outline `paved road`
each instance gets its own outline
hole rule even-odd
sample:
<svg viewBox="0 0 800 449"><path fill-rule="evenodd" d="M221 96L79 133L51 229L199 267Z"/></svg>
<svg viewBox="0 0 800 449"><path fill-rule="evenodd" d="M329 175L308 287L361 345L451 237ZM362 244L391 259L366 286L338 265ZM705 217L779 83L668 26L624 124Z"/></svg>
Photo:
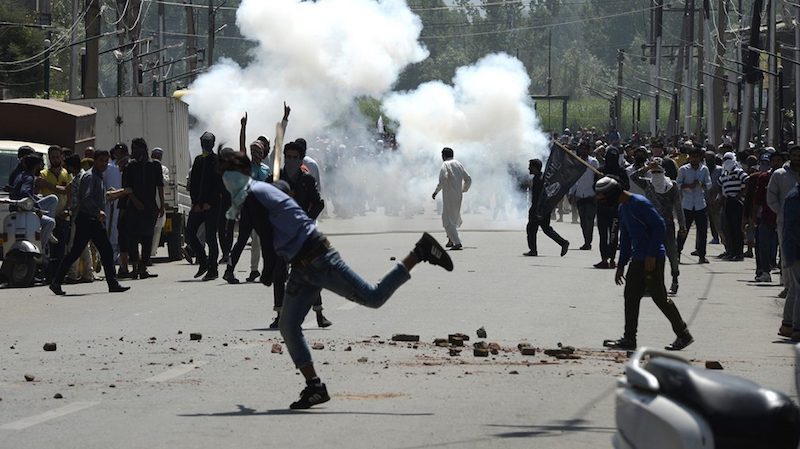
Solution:
<svg viewBox="0 0 800 449"><path fill-rule="evenodd" d="M562 259L555 244L540 235L540 258L525 258L523 223L465 214L464 251L452 253L457 268L452 274L424 264L413 271L411 280L380 310L365 309L327 292L323 297L332 328L318 330L312 316L306 323L308 339L326 346L312 353L334 399L320 408L302 412L286 411L303 384L286 354L272 354L270 348L281 336L269 330L272 290L257 284L230 286L223 281L204 283L190 279L195 270L184 262L156 265L157 279L130 282L131 292L109 296L101 283L64 287L70 295L58 299L44 287L0 292L0 448L197 448L250 447L445 448L512 447L599 448L612 446L614 381L624 368L619 353L601 350L601 340L622 335L622 289L613 284L613 271L592 269L598 251L572 251ZM795 396L791 347L775 337L783 301L775 298L780 286L752 284L754 262L713 262L709 265L683 264L680 291L675 299L697 340L683 355L697 362L719 360L726 370ZM348 220L327 219L320 224L348 263L368 279L377 280L392 264L390 257L404 257L423 229L443 238L437 217L430 213L410 220L372 215ZM505 350L490 358L475 358L468 350L456 358L430 342L458 331L472 336L481 325ZM639 344L660 347L672 341L669 324L650 301L643 302ZM515 348L523 340L543 349L561 343L578 347L581 360L561 361L542 355L522 356ZM579 247L579 226L557 222L556 229ZM389 341L394 333L419 334L422 341L417 347ZM43 352L44 342L58 342L57 352ZM239 278L246 277L246 255L239 266ZM189 341L191 332L202 332L202 341ZM35 382L25 382L24 374L35 375ZM710 246L711 257L722 249Z"/></svg>

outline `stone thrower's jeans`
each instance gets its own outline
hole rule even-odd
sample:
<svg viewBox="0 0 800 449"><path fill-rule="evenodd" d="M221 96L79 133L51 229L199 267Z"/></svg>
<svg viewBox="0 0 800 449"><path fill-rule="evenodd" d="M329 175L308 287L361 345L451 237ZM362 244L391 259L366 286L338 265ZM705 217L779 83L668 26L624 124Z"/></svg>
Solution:
<svg viewBox="0 0 800 449"><path fill-rule="evenodd" d="M380 308L399 287L411 278L407 269L399 263L393 268L375 285L369 284L347 266L335 249L331 248L326 254L318 257L306 266L293 266L288 280L284 302L280 317L279 328L291 357L296 367L301 368L312 364L312 357L301 327L306 316L323 289L327 289L344 297L349 300L371 308Z"/></svg>

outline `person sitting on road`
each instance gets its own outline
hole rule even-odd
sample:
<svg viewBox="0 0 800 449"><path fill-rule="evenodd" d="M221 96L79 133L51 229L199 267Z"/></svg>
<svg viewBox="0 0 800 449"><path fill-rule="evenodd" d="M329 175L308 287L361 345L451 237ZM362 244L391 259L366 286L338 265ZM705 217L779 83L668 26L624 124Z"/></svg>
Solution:
<svg viewBox="0 0 800 449"><path fill-rule="evenodd" d="M21 200L26 198L30 198L34 201L38 208L37 213L40 217L41 227L42 246L45 247L47 242L55 244L59 242L53 234L56 222L53 216L58 203L58 198L54 195L50 195L43 197L35 194L35 187L36 179L44 164L43 159L35 154L29 154L23 158L23 165L24 169L17 175L10 193L9 198L13 200Z"/></svg>

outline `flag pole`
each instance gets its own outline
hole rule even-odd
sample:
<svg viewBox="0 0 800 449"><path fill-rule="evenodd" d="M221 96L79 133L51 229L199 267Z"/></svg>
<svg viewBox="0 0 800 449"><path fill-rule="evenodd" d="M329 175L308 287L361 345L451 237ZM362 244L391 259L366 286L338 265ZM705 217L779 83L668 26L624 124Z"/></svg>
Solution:
<svg viewBox="0 0 800 449"><path fill-rule="evenodd" d="M577 160L591 170L596 174L602 176L606 175L583 159L576 154L558 141L553 141L553 143L559 147L568 154Z"/></svg>

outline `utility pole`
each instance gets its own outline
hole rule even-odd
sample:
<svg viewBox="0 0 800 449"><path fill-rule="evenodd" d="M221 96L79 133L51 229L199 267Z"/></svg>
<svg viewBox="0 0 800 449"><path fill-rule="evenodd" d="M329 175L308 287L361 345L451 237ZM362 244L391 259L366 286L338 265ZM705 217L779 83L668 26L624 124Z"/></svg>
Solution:
<svg viewBox="0 0 800 449"><path fill-rule="evenodd" d="M548 130L552 132L551 119L551 103L552 87L551 64L552 42L552 28L548 28L548 55L547 78L547 85L548 107Z"/></svg>
<svg viewBox="0 0 800 449"><path fill-rule="evenodd" d="M158 45L160 50L158 59L160 67L157 72L154 73L154 77L159 81L165 79L164 61L165 63L165 51L164 53L165 45L164 35L165 29L165 6L162 0L158 0ZM161 95L166 96L166 83L163 86ZM153 96L158 94L158 89L154 88ZM157 80L154 84L157 86Z"/></svg>
<svg viewBox="0 0 800 449"><path fill-rule="evenodd" d="M87 41L86 44L85 67L84 78L82 82L84 86L84 98L98 98L99 74L99 46L100 24L100 11L99 0L85 0L85 5L87 12L84 17Z"/></svg>
<svg viewBox="0 0 800 449"><path fill-rule="evenodd" d="M624 79L623 72L623 68L625 56L624 50L620 49L618 51L618 63L617 86L617 90L614 113L614 124L616 131L621 133L622 124L621 121L623 97L623 91L622 91Z"/></svg>
<svg viewBox="0 0 800 449"><path fill-rule="evenodd" d="M768 48L769 52L768 59L768 70L774 74L768 74L768 86L767 119L768 132L767 137L767 145L779 148L778 135L778 116L777 100L780 88L778 85L778 80L774 73L777 73L776 42L776 0L768 0Z"/></svg>
<svg viewBox="0 0 800 449"><path fill-rule="evenodd" d="M794 139L795 144L800 143L800 66L795 65L793 68L795 81L795 141ZM795 25L795 60L800 61L800 7L795 7L795 16L796 20Z"/></svg>
<svg viewBox="0 0 800 449"><path fill-rule="evenodd" d="M684 9L680 41L680 45L678 45L678 55L676 60L674 76L675 81L678 85L683 83L685 71L686 53L686 47L685 43L687 39L688 29L688 9L689 5L687 1L684 6ZM674 121L674 117L679 116L679 111L680 105L673 93L671 100L670 112L667 121L666 133L668 138L679 135L680 131L679 122Z"/></svg>
<svg viewBox="0 0 800 449"><path fill-rule="evenodd" d="M710 44L706 42L707 32L709 37L712 29L706 22L707 18L705 12L705 7L709 0L703 0L703 5L702 12L698 19L698 41L704 43L697 47L697 76L695 85L699 88L698 93L696 121L695 122L694 129L700 143L704 141L704 134L703 122L705 107L703 103L705 95L703 89L708 80L704 80L704 76L706 56L710 57L713 53L713 48Z"/></svg>
<svg viewBox="0 0 800 449"><path fill-rule="evenodd" d="M654 57L651 57L651 82L660 88L661 66L663 35L663 12L664 4L663 0L655 0L654 21L652 26L653 30L652 44L654 45ZM656 137L658 133L658 125L660 102L660 93L657 88L655 94L651 101L651 106L650 129L652 136Z"/></svg>
<svg viewBox="0 0 800 449"><path fill-rule="evenodd" d="M74 99L79 98L79 85L78 87L79 72L78 51L79 49L77 45L72 45L70 49L70 61L69 84L69 98ZM72 16L71 14L72 23L76 23L79 13L79 5L78 0L72 0ZM74 43L77 39L77 33L78 27L75 27L70 37L70 41Z"/></svg>
<svg viewBox="0 0 800 449"><path fill-rule="evenodd" d="M753 95L755 88L755 84L759 82L763 75L759 72L758 68L760 57L760 53L749 49L745 51L744 80L745 81L741 123L740 128L739 145L738 150L742 152L748 149L749 143L752 136L751 127L753 120ZM760 48L760 38L761 16L763 5L763 0L754 0L753 5L753 15L751 21L749 47Z"/></svg>
<svg viewBox="0 0 800 449"><path fill-rule="evenodd" d="M685 80L685 84L689 86L693 85L692 81L693 73L694 55L695 37L694 30L695 4L694 0L687 0L686 4L687 18L688 22L687 27L687 37L685 43L686 73ZM687 87L684 87L684 109L685 113L684 118L684 131L688 134L692 128L691 122L692 114L692 101L693 91ZM680 129L676 130L680 135Z"/></svg>
<svg viewBox="0 0 800 449"><path fill-rule="evenodd" d="M51 52L50 50L51 42L49 38L44 40L45 54L44 62L43 66L44 74L44 98L49 100L50 96L50 58Z"/></svg>
<svg viewBox="0 0 800 449"><path fill-rule="evenodd" d="M186 8L187 20L186 19L187 27L187 34L186 57L196 54L198 50L194 13L194 9L192 6L192 0L188 0ZM197 58L191 58L187 60L188 62L188 68L187 73L195 73L197 66ZM190 76L190 81L194 79L194 76ZM166 82L164 82L164 90L166 90Z"/></svg>
<svg viewBox="0 0 800 449"><path fill-rule="evenodd" d="M216 28L215 19L216 9L214 5L214 0L208 0L208 26L207 63L207 67L212 67L214 60L214 56L215 36Z"/></svg>

